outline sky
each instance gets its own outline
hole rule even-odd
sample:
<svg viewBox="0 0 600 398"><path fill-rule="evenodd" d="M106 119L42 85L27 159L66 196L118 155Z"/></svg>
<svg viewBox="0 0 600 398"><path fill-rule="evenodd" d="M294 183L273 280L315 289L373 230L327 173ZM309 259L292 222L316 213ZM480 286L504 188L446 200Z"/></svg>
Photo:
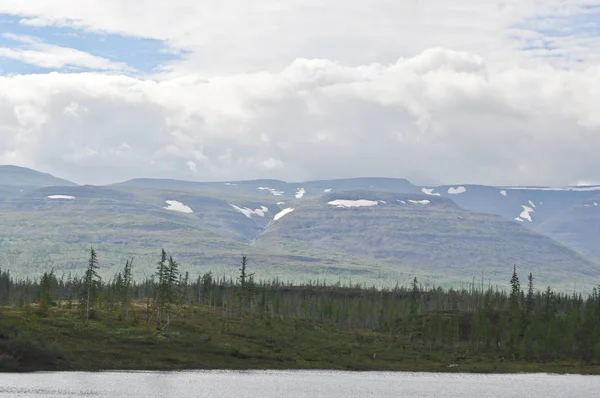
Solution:
<svg viewBox="0 0 600 398"><path fill-rule="evenodd" d="M288 181L375 176L408 178L419 184L565 185L600 184L600 0L218 0L0 0L0 164L13 164L48 172L79 183L106 184L138 177L171 178L204 181L274 178Z"/></svg>

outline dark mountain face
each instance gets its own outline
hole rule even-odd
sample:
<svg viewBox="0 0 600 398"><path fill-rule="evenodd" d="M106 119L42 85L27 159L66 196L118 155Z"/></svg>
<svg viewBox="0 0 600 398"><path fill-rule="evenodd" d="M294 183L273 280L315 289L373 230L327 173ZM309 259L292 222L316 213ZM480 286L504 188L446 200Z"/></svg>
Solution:
<svg viewBox="0 0 600 398"><path fill-rule="evenodd" d="M172 180L139 179L104 187L80 186L26 169L0 168L13 176L4 180L14 183L15 174L24 173L20 181L37 182L38 186L7 185L0 187L0 264L19 275L36 274L53 267L60 272L77 272L85 266L85 251L93 244L103 256L103 274L110 277L128 257L135 257L139 271L148 276L153 273L157 255L163 247L179 259L185 269L195 273L211 270L218 274L236 274L239 255L248 255L257 274L264 278L275 276L288 279L349 279L379 284L405 283L415 275L425 282L440 284L470 282L473 277L502 285L509 278L513 263L525 272L533 271L541 283L557 286L595 284L600 272L596 263L583 256L600 258L597 252L600 220L600 199L594 187L557 190L542 188L495 187L472 185L418 187L403 179L365 178L288 183L275 180L233 181L203 183Z"/></svg>
<svg viewBox="0 0 600 398"><path fill-rule="evenodd" d="M596 195L588 198L561 212L537 226L536 230L553 238L577 250L589 258L600 261L600 195L596 191Z"/></svg>

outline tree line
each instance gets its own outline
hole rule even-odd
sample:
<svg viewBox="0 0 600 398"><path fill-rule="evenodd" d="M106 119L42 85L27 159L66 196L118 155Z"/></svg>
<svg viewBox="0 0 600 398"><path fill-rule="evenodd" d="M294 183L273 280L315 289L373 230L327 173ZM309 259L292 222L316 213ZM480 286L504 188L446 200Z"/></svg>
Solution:
<svg viewBox="0 0 600 398"><path fill-rule="evenodd" d="M126 327L145 327L149 330L167 335L177 318L187 316L196 306L204 306L222 319L224 325L263 322L266 326L286 316L334 325L342 331L366 330L376 332L388 339L422 351L453 350L458 356L475 354L489 355L506 360L546 361L565 360L578 360L588 363L600 361L600 291L596 288L585 298L581 293L566 294L547 288L537 290L533 274L528 274L526 287L522 288L516 266L513 267L509 290L473 285L463 288L423 287L415 277L411 285L388 288L319 283L292 284L278 280L256 281L254 273L249 273L247 259L243 257L237 278L216 277L209 272L192 279L188 273L181 273L177 262L163 249L156 264L156 271L151 277L138 281L134 277L134 260L129 258L121 271L108 280L101 280L97 272L99 262L96 252L92 247L84 277L57 276L52 270L35 279L13 279L8 270L0 271L0 306L19 307L36 316L52 316L51 307L61 307L76 310L85 326L105 312L119 312L118 320Z"/></svg>

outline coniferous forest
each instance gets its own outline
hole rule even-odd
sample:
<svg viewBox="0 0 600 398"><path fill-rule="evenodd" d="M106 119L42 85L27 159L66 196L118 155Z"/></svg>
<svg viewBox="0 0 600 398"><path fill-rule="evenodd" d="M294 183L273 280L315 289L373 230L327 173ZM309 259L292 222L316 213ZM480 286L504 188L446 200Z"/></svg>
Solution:
<svg viewBox="0 0 600 398"><path fill-rule="evenodd" d="M507 269L507 290L475 283L460 289L424 288L415 277L411 285L385 289L360 285L348 286L317 283L295 284L262 280L249 269L246 258L242 257L238 278L219 278L209 273L193 276L179 271L179 264L163 249L157 258L156 273L143 281L135 277L135 259L128 260L121 271L108 281L98 277L99 255L91 248L86 270L81 277L56 275L51 271L36 279L14 280L8 270L0 270L0 371L82 369L305 368L367 369L500 372L505 371L545 371L598 373L600 361L600 291L567 294L536 286L534 275L519 276L517 266Z"/></svg>

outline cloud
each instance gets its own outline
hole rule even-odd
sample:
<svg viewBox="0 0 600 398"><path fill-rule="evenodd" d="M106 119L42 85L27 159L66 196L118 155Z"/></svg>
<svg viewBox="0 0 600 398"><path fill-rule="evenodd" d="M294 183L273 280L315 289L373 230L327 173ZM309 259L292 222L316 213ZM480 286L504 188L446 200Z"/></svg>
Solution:
<svg viewBox="0 0 600 398"><path fill-rule="evenodd" d="M114 34L165 41L175 53L185 49L185 56L162 67L170 75L187 75L200 69L212 75L268 70L274 72L288 65L296 58L317 59L331 59L349 65L393 62L400 56L414 56L431 47L451 48L481 55L491 61L509 64L521 59L547 57L550 61L564 64L564 57L576 58L577 62L597 62L598 32L590 26L585 34L582 27L594 25L598 17L599 0L459 0L455 1L437 0L394 1L384 0L361 1L355 0L289 0L285 2L232 0L223 0L216 3L187 0L154 0L149 8L144 0L130 0L125 3L121 0L29 0L0 3L0 12L18 16L22 25L32 27L70 27L90 32ZM532 35L551 44L552 48L537 48L530 42ZM568 28L581 25L580 30ZM559 38L555 31L562 32Z"/></svg>
<svg viewBox="0 0 600 398"><path fill-rule="evenodd" d="M31 0L0 3L0 12L17 18L17 28L2 37L16 45L0 47L0 56L63 72L0 77L0 162L35 167L84 183L108 183L139 176L209 180L272 178L296 180L364 176L405 177L456 184L466 183L550 185L575 184L579 181L600 181L600 159L594 149L600 147L600 97L599 34L594 24L600 14L600 0L435 0L401 1L313 0L261 1L224 0L216 4L186 0L155 0L150 8L141 0ZM92 48L59 46L42 33L52 29L85 34L112 35L159 40L161 51L179 55L137 68L153 72L145 75L120 61L130 42L97 52ZM110 59L93 55L111 53ZM22 32L43 36L44 41Z"/></svg>
<svg viewBox="0 0 600 398"><path fill-rule="evenodd" d="M93 55L76 49L47 44L35 37L5 33L1 37L23 43L20 47L14 48L0 47L0 58L4 58L16 60L29 64L44 68L56 69L69 68L81 68L111 71L133 71L133 69L123 63L113 62L105 58Z"/></svg>
<svg viewBox="0 0 600 398"><path fill-rule="evenodd" d="M438 48L388 64L347 65L329 60L298 59L278 72L261 72L208 77L193 75L157 81L146 78L92 73L31 75L0 77L0 162L39 168L84 183L108 183L135 177L173 177L197 180L225 180L259 178L297 180L362 176L410 177L424 174L446 183L529 184L566 185L583 180L600 181L600 161L596 148L600 147L600 116L595 107L600 101L600 66L591 66L576 72L546 65L496 68L478 55Z"/></svg>

